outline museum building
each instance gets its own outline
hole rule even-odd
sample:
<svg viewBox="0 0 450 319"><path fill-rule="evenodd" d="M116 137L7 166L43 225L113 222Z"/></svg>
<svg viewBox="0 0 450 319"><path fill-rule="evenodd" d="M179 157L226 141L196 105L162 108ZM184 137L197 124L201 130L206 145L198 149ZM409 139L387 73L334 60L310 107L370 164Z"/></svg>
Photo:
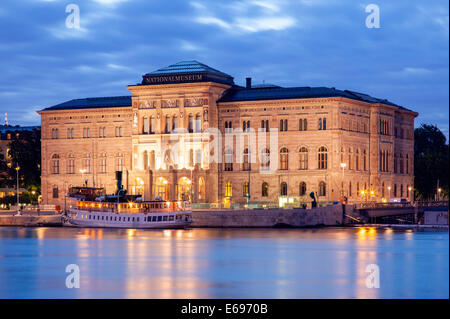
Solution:
<svg viewBox="0 0 450 319"><path fill-rule="evenodd" d="M339 201L345 196L350 203L399 199L412 200L413 180L414 118L419 114L389 101L357 92L324 87L282 87L274 85L252 85L251 78L246 78L246 87L235 85L233 77L197 61L183 61L144 75L141 83L127 86L132 95L123 96L75 99L38 111L41 116L42 156L42 198L44 204L63 204L68 187L83 185L105 187L108 194L115 191L115 171L123 171L123 186L132 194L142 194L145 200L190 200L199 207L241 205L249 204L267 206L300 205L311 200L311 192L322 204Z"/></svg>

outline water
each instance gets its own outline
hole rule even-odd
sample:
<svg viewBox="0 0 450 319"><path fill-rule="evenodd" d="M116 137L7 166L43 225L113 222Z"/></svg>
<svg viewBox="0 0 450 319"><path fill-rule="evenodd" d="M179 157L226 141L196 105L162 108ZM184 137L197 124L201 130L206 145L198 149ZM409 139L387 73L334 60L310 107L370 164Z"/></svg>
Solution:
<svg viewBox="0 0 450 319"><path fill-rule="evenodd" d="M67 228L0 228L0 298L449 298L449 232L430 232L396 231L384 228L258 229L134 230L85 229ZM80 272L80 288L66 288L67 264L78 264ZM371 264L378 265L380 273L380 288L368 288L366 284L366 267Z"/></svg>

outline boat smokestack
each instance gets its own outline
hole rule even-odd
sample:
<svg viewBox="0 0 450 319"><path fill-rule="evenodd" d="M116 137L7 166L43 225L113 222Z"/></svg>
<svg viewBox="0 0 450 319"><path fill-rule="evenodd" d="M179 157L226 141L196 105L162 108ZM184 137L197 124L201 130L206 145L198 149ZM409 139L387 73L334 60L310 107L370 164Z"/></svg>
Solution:
<svg viewBox="0 0 450 319"><path fill-rule="evenodd" d="M122 188L122 171L116 171L116 194L120 193L119 192Z"/></svg>

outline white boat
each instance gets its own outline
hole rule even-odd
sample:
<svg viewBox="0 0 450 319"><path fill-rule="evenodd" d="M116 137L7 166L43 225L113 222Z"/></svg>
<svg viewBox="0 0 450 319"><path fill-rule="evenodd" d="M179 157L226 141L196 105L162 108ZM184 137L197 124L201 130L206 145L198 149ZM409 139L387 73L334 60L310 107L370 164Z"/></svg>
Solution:
<svg viewBox="0 0 450 319"><path fill-rule="evenodd" d="M118 192L117 195L105 195L104 188L82 187L72 187L69 192L68 197L73 203L63 215L63 226L78 227L130 228L146 229L151 228L163 229L172 228L184 228L188 226L192 223L192 213L189 202L173 201L164 201L160 199L152 201L142 201L142 197L138 195L128 195Z"/></svg>

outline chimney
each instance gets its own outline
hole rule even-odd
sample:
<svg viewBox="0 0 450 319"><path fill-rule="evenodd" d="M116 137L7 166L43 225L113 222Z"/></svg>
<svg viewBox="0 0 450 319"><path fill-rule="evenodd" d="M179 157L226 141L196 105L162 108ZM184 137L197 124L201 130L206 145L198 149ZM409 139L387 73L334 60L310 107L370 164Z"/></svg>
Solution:
<svg viewBox="0 0 450 319"><path fill-rule="evenodd" d="M252 78L251 77L247 77L246 80L246 88L249 89L252 87L252 83L250 82L252 82Z"/></svg>

